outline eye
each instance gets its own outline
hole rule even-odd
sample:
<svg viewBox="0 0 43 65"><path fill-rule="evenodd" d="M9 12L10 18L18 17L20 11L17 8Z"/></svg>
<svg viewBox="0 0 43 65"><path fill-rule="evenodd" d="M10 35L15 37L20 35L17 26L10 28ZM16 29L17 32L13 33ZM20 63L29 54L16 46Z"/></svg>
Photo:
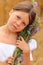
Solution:
<svg viewBox="0 0 43 65"><path fill-rule="evenodd" d="M23 25L27 25L25 24L27 23L23 22L22 21Z"/></svg>
<svg viewBox="0 0 43 65"><path fill-rule="evenodd" d="M17 17L18 19L22 19L18 16Z"/></svg>

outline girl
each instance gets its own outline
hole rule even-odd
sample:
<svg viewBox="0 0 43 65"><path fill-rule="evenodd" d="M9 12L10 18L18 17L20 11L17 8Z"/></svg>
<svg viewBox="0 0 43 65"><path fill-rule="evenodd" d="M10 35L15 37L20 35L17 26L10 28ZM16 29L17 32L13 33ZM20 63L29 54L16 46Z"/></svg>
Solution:
<svg viewBox="0 0 43 65"><path fill-rule="evenodd" d="M36 17L36 13L33 6L30 2L27 1L27 2L25 1L25 2L22 2L18 4L10 11L10 13L9 13L9 18L6 24L0 27L0 65L3 65L4 64L4 65L8 65L11 64L13 61L12 55L16 47L19 47L23 51L23 59L22 59L22 64L21 65L30 65L30 47L32 48L32 46L31 43L34 43L35 44L36 42L35 40L32 39L30 42L29 46L28 46L28 44L25 42L25 40L23 39L23 37L21 37L21 41L20 40L17 40L18 37L18 32L22 31L24 28L27 27L29 24L33 23L34 20L35 20L35 17ZM31 46L29 47L29 46Z"/></svg>

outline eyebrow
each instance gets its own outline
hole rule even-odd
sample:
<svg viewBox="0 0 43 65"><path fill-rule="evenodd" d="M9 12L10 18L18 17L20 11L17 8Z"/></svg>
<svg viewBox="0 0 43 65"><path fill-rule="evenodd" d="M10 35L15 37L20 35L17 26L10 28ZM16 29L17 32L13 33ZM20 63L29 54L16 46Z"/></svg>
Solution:
<svg viewBox="0 0 43 65"><path fill-rule="evenodd" d="M20 20L21 18L21 17L17 15L16 15Z"/></svg>

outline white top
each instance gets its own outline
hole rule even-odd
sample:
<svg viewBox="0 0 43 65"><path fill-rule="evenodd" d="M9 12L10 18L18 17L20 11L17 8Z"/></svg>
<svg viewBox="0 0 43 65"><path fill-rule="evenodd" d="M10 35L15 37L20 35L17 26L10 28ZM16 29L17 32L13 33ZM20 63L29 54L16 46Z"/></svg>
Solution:
<svg viewBox="0 0 43 65"><path fill-rule="evenodd" d="M16 48L16 46L14 45L2 43L0 43L0 61L5 61L8 57L12 56L13 53ZM33 50L37 48L37 44L36 40L32 39L30 39L28 43L28 44L30 48L30 60L32 61L33 60L32 55L32 50Z"/></svg>

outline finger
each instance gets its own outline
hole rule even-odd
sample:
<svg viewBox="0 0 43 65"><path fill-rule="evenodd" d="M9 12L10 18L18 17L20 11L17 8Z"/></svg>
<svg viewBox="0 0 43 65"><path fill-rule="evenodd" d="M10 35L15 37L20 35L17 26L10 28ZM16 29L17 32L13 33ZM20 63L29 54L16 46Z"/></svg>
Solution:
<svg viewBox="0 0 43 65"><path fill-rule="evenodd" d="M13 57L8 57L7 61L8 63L12 63L13 61Z"/></svg>
<svg viewBox="0 0 43 65"><path fill-rule="evenodd" d="M12 58L7 60L10 61L12 62L14 60Z"/></svg>
<svg viewBox="0 0 43 65"><path fill-rule="evenodd" d="M8 63L12 63L13 61L14 60L9 60Z"/></svg>
<svg viewBox="0 0 43 65"><path fill-rule="evenodd" d="M20 43L16 43L16 47L20 47Z"/></svg>
<svg viewBox="0 0 43 65"><path fill-rule="evenodd" d="M13 62L14 61L10 59L7 63L9 65L11 65Z"/></svg>
<svg viewBox="0 0 43 65"><path fill-rule="evenodd" d="M10 56L9 58L8 56L8 59L12 59L14 58Z"/></svg>
<svg viewBox="0 0 43 65"><path fill-rule="evenodd" d="M16 44L16 47L18 47L18 44Z"/></svg>
<svg viewBox="0 0 43 65"><path fill-rule="evenodd" d="M17 40L16 45L18 45L22 42L20 40Z"/></svg>
<svg viewBox="0 0 43 65"><path fill-rule="evenodd" d="M12 65L12 63L8 63L7 65Z"/></svg>
<svg viewBox="0 0 43 65"><path fill-rule="evenodd" d="M25 39L21 36L20 35L21 40L23 40Z"/></svg>
<svg viewBox="0 0 43 65"><path fill-rule="evenodd" d="M19 47L21 45L16 44L16 47Z"/></svg>

